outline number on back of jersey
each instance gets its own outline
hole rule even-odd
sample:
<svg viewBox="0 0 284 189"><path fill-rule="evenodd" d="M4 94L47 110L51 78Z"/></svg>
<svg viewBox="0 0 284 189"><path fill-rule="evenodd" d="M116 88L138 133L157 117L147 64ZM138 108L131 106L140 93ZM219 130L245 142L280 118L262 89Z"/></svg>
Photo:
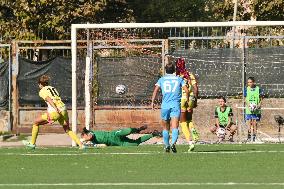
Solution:
<svg viewBox="0 0 284 189"><path fill-rule="evenodd" d="M166 93L175 92L178 86L178 81L176 80L167 80L165 81L164 81L163 85L163 89Z"/></svg>
<svg viewBox="0 0 284 189"><path fill-rule="evenodd" d="M54 87L49 87L51 88L47 88L47 89L53 97L59 97L59 93L57 91Z"/></svg>

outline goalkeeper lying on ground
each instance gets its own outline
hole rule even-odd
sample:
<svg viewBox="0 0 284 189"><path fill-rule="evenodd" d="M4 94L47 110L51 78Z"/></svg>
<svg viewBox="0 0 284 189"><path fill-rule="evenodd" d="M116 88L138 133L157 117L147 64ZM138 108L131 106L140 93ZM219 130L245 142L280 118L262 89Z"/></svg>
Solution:
<svg viewBox="0 0 284 189"><path fill-rule="evenodd" d="M127 128L108 132L106 131L96 131L88 130L84 127L83 130L81 134L81 141L84 143L92 142L93 145L97 145L101 147L102 145L109 146L137 146L142 143L156 136L161 136L161 134L159 131L155 130L150 134L146 134L134 140L127 137L128 135L133 134L139 133L143 130L147 129L147 126L142 126L139 128Z"/></svg>

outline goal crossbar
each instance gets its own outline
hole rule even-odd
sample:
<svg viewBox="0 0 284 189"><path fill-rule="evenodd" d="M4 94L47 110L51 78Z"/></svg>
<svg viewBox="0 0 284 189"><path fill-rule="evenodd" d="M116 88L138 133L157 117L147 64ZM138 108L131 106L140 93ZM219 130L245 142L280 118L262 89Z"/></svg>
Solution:
<svg viewBox="0 0 284 189"><path fill-rule="evenodd" d="M222 27L243 26L280 26L284 25L284 21L233 21L231 22L175 22L155 23L114 23L94 24L72 24L72 29L86 29L105 28L156 28L160 28L181 27Z"/></svg>

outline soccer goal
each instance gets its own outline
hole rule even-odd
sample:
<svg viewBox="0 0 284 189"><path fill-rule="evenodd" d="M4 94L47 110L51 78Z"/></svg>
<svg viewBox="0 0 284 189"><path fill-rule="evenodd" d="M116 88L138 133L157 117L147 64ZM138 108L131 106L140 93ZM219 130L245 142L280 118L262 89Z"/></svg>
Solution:
<svg viewBox="0 0 284 189"><path fill-rule="evenodd" d="M178 57L185 58L188 68L198 77L200 94L200 98L206 98L213 99L219 96L225 96L235 98L241 98L247 77L252 75L256 77L259 83L263 84L268 96L272 96L280 99L284 97L284 79L277 73L283 71L284 37L284 21L239 21L235 22L179 22L157 23L117 23L95 24L72 24L71 34L72 46L72 129L76 132L77 124L77 92L85 89L78 89L76 84L77 76L77 63L79 58L86 57L85 103L86 127L90 126L93 107L99 108L122 109L148 109L153 87L157 79L164 74L164 65L169 61L173 61ZM80 48L87 48L89 53L85 54L80 53ZM266 73L266 80L261 76ZM86 45L81 45L84 41Z"/></svg>

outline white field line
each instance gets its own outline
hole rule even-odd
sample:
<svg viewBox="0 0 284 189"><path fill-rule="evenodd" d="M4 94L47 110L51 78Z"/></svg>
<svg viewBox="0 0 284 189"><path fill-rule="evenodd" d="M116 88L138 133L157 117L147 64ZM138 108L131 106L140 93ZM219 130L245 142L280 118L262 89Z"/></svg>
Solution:
<svg viewBox="0 0 284 189"><path fill-rule="evenodd" d="M19 186L17 187L32 186L284 186L284 183L238 183L234 182L220 183L215 183L211 182L205 183L165 183L159 182L161 183L27 183L11 184L13 183L0 184L0 187Z"/></svg>
<svg viewBox="0 0 284 189"><path fill-rule="evenodd" d="M128 153L126 152L124 153L116 152L112 153L0 153L0 157L2 155L10 156L8 155L15 156L15 155L22 156L79 156L86 155L84 156L93 155L148 155L167 154L163 152L132 152ZM244 154L263 153L284 153L284 151L261 151L257 150L259 151L210 151L190 152L182 152L179 154Z"/></svg>

